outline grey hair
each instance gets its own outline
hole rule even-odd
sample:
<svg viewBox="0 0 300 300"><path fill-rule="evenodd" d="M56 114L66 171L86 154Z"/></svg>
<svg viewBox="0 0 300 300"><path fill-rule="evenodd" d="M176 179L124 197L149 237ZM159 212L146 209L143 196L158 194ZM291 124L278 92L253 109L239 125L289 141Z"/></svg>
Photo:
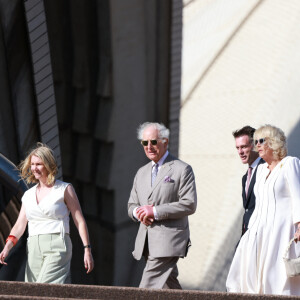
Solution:
<svg viewBox="0 0 300 300"><path fill-rule="evenodd" d="M169 139L169 135L170 133L169 129L165 127L165 125L161 123L150 122L146 122L142 124L137 128L137 138L142 141L144 130L150 127L153 127L157 129L158 131L158 137L161 139Z"/></svg>

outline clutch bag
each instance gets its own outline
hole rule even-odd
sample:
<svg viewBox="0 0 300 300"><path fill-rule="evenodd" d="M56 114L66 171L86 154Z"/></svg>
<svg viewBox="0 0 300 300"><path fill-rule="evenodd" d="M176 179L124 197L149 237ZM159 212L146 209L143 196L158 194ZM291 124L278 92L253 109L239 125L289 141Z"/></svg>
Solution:
<svg viewBox="0 0 300 300"><path fill-rule="evenodd" d="M292 238L289 243L287 248L285 252L285 254L283 258L286 270L286 273L288 277L294 277L300 275L300 257L296 258L288 258L288 254L291 246L294 241L294 238Z"/></svg>

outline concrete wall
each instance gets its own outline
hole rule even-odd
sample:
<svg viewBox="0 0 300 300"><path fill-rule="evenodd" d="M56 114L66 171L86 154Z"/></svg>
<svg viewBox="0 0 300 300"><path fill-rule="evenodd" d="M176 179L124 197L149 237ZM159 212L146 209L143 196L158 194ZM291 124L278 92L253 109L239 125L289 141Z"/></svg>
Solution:
<svg viewBox="0 0 300 300"><path fill-rule="evenodd" d="M31 70L31 60L27 35L25 16L23 8L19 0L6 1L2 0L0 3L0 87L1 94L0 109L0 149L1 153L11 160L13 163L18 164L28 150L32 145L38 136L39 132L37 124L37 120L34 95L33 80Z"/></svg>
<svg viewBox="0 0 300 300"><path fill-rule="evenodd" d="M144 262L136 263L130 254L133 249L137 226L127 216L127 203L134 176L138 168L148 162L136 137L136 127L146 120L163 122L169 124L169 103L171 85L178 87L180 81L172 84L170 72L171 57L170 52L171 1L142 1L138 0L72 1L67 2L52 0L45 2L46 13L53 69L62 154L63 175L65 180L73 183L77 191L90 231L96 267L90 276L85 276L81 261L82 251L75 251L72 266L74 283L83 283L138 286ZM172 119L174 124L178 123L180 89L177 88L177 96L173 93L177 106ZM72 236L75 247L81 248L81 243L73 227ZM180 66L180 56L176 57ZM180 79L180 74L173 73ZM174 144L176 151L178 144Z"/></svg>
<svg viewBox="0 0 300 300"><path fill-rule="evenodd" d="M252 0L242 1L238 0L196 1L184 1L182 101L180 135L180 158L190 163L194 167L199 199L197 212L191 219L192 247L188 258L180 261L179 267L181 280L186 288L224 291L226 278L233 254L241 232L242 201L241 194L241 179L246 170L246 166L242 165L236 152L232 131L247 125L255 127L269 123L281 128L288 137L289 154L300 157L300 113L299 108L300 100L300 29L299 25L300 7L299 1L267 0L262 1Z"/></svg>
<svg viewBox="0 0 300 300"><path fill-rule="evenodd" d="M171 151L176 155L178 151L178 123L180 99L181 52L181 0L153 1L141 0L93 0L89 1L31 0L24 4L22 0L1 1L0 3L1 12L0 49L0 71L2 75L0 86L3 101L0 101L0 151L17 165L31 146L44 137L43 131L48 137L53 130L52 125L45 126L44 120L52 120L53 102L41 113L35 101L41 93L54 83L55 98L60 141L63 180L73 183L79 197L89 228L96 268L89 276L85 275L82 261L83 251L79 236L72 222L71 234L73 243L72 278L74 283L138 286L144 262L136 263L131 256L137 227L127 216L127 203L134 176L138 168L148 162L136 137L136 127L145 120L163 122L174 129L171 134ZM29 40L32 45L32 67L29 47ZM44 40L47 26L49 41ZM52 96L41 99L48 103ZM0 199L4 211L6 202ZM50 47L51 67L49 57L48 47ZM45 8L45 18L43 14L42 4ZM53 75L48 73L52 66ZM42 68L36 70L36 63ZM28 16L26 25L25 10ZM52 147L52 134L49 142Z"/></svg>
<svg viewBox="0 0 300 300"><path fill-rule="evenodd" d="M7 158L17 165L25 157L26 153L38 138L39 132L34 95L34 90L31 65L31 60L27 35L25 16L23 7L18 0L4 1L0 0L0 91L1 95L0 104L0 152ZM14 195L10 189L4 184L0 182L0 246L1 250L9 233L17 218L18 212L20 208L20 201ZM26 237L24 236L13 251L9 259L11 267L10 269L1 268L0 275L0 279L13 280L13 279L24 280L25 259L26 251Z"/></svg>

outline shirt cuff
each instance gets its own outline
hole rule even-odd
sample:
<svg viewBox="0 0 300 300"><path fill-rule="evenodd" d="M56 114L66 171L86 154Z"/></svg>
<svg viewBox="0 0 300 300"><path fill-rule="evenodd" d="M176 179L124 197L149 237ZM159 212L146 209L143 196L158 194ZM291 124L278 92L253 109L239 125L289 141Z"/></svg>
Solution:
<svg viewBox="0 0 300 300"><path fill-rule="evenodd" d="M133 211L133 217L138 221L140 221L137 216L136 211L139 207L135 207Z"/></svg>
<svg viewBox="0 0 300 300"><path fill-rule="evenodd" d="M159 220L159 216L156 210L155 205L153 208L154 219L157 220Z"/></svg>

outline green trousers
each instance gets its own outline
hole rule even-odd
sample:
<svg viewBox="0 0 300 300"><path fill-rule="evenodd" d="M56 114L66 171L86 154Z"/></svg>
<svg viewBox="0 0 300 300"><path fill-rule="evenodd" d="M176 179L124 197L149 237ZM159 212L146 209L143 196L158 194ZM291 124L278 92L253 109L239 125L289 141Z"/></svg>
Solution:
<svg viewBox="0 0 300 300"><path fill-rule="evenodd" d="M51 283L58 283L56 284L70 283L70 266L72 254L72 243L69 235L67 233L63 238L59 233L55 234L47 234L32 236L28 237L27 248L27 256L28 256L25 273L25 282Z"/></svg>

